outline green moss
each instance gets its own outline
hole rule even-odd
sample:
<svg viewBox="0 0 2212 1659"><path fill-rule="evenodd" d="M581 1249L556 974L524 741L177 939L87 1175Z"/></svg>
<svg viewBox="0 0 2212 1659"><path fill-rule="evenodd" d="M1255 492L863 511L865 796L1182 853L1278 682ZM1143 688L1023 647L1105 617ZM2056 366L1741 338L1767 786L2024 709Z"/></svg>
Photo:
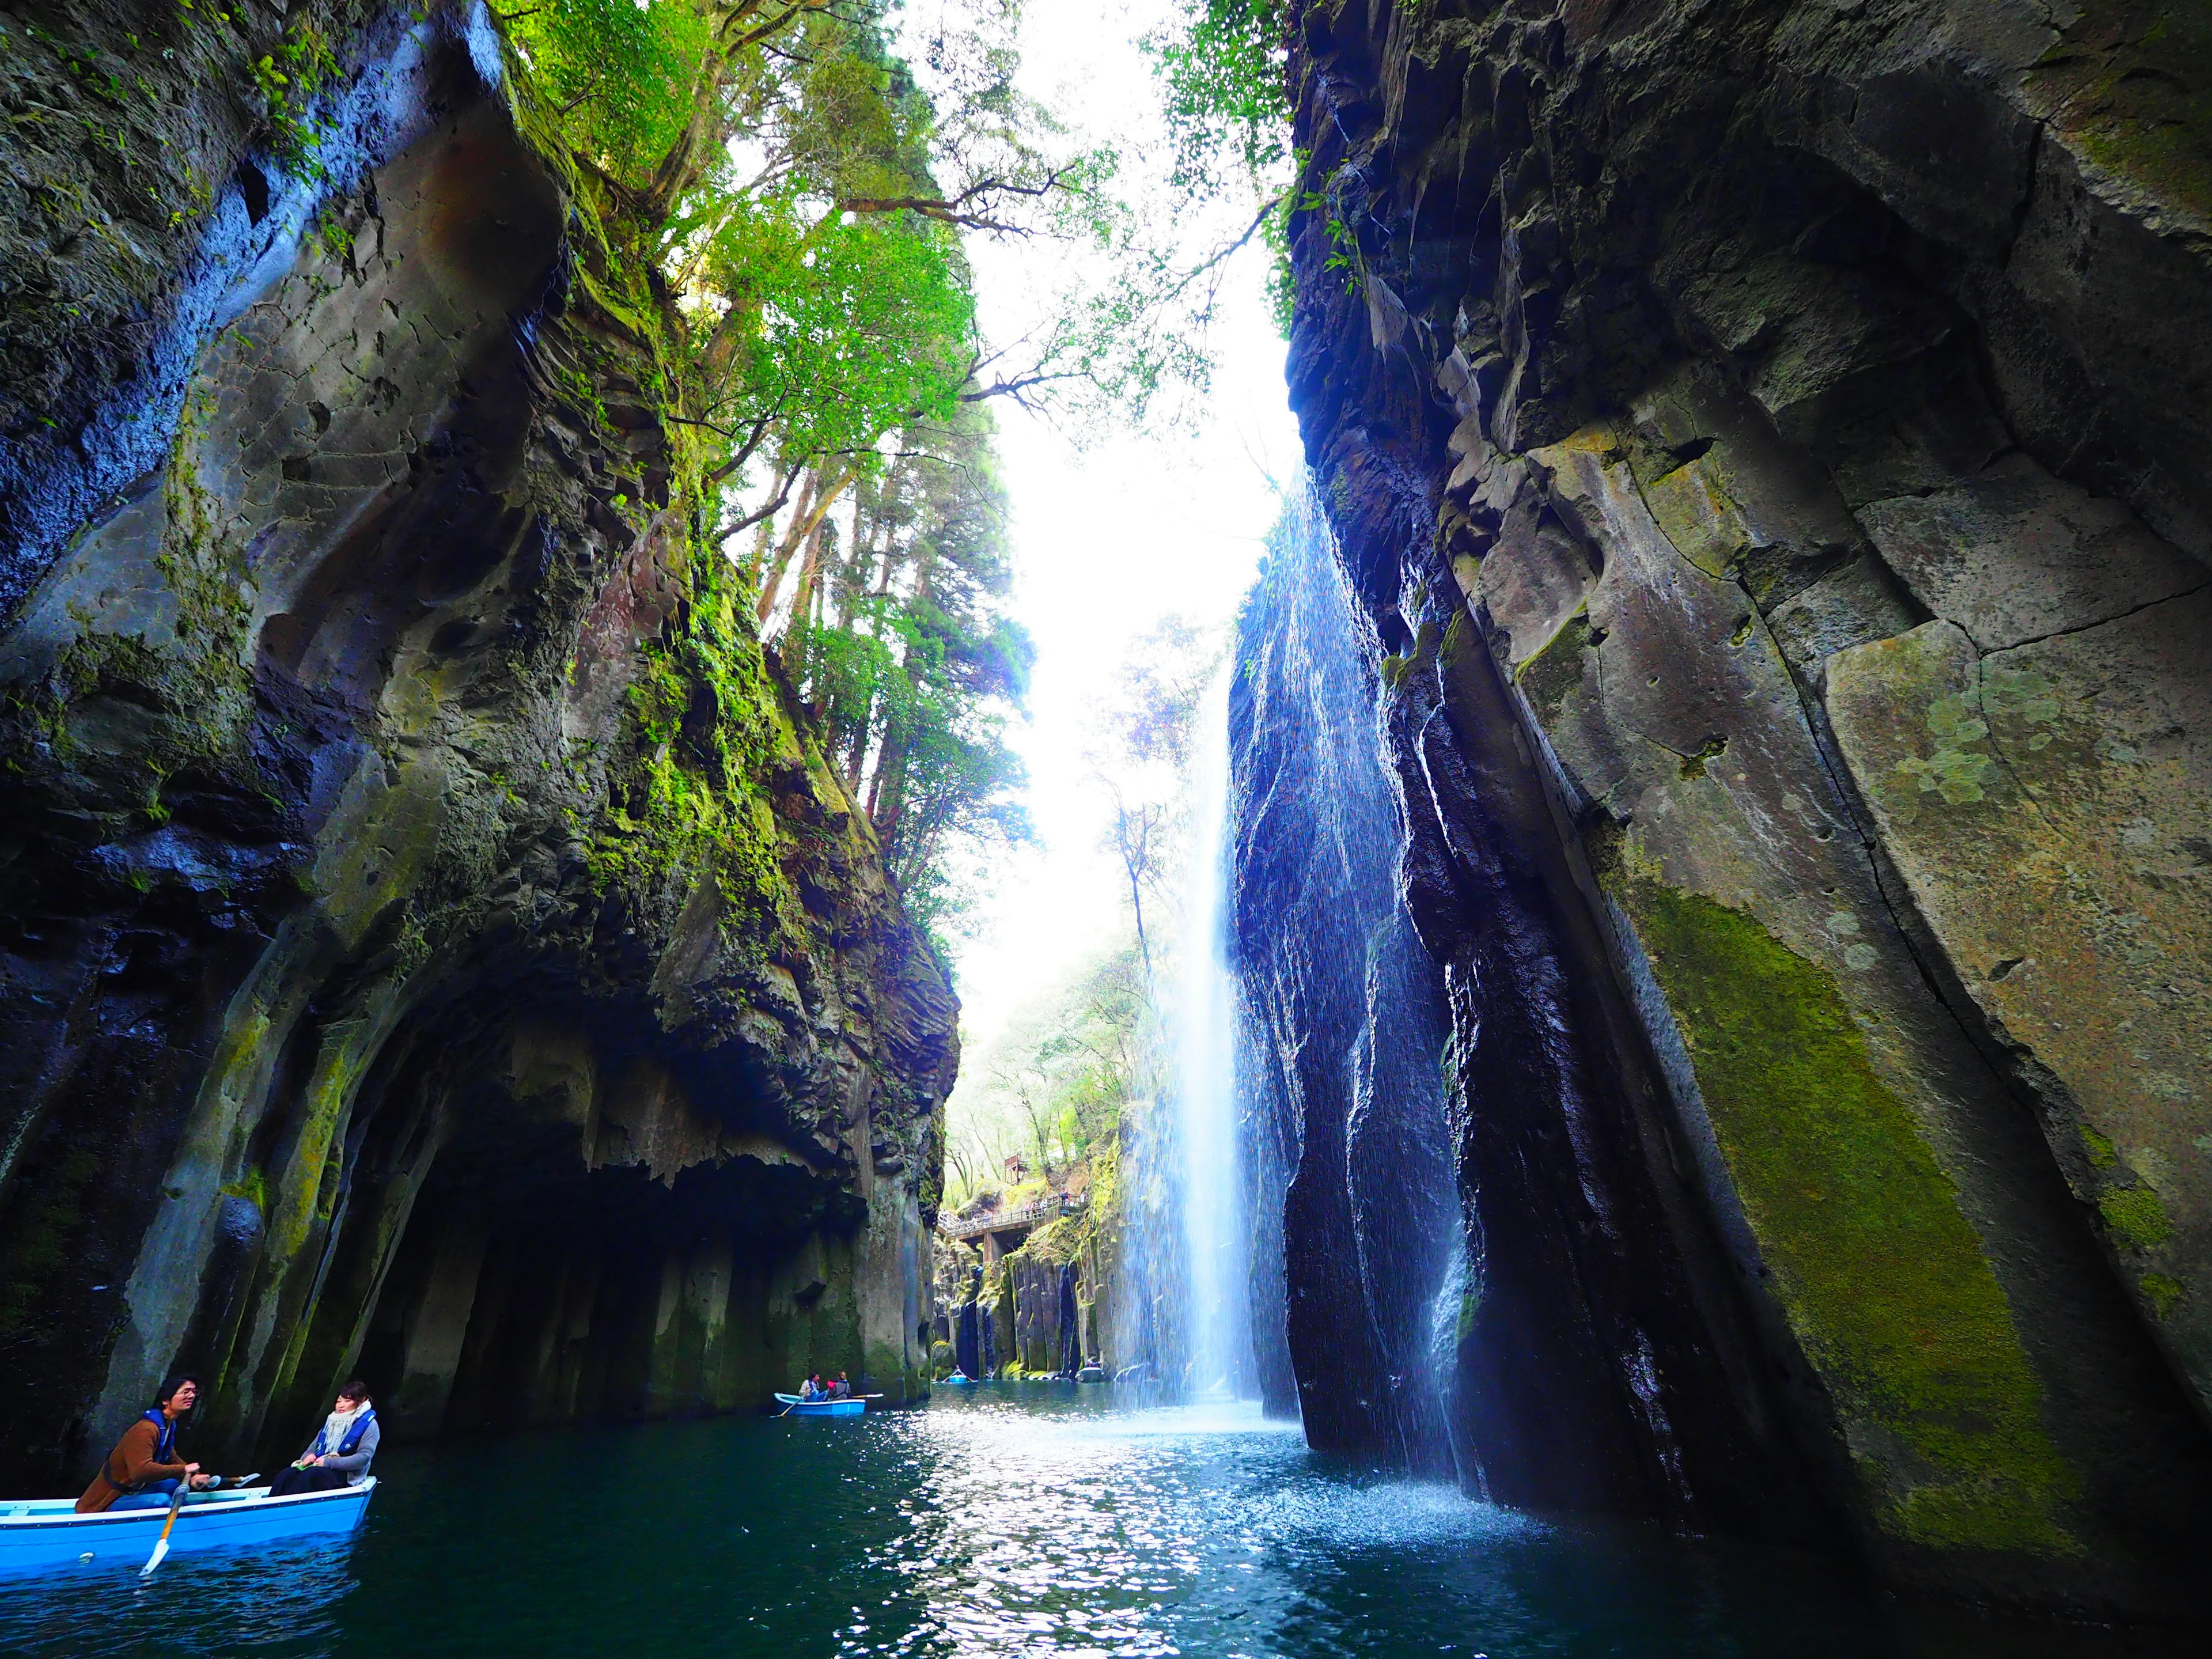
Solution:
<svg viewBox="0 0 2212 1659"><path fill-rule="evenodd" d="M265 1173L259 1167L252 1167L236 1181L222 1186L219 1190L223 1195L244 1199L250 1202L265 1217L269 1208L269 1193Z"/></svg>
<svg viewBox="0 0 2212 1659"><path fill-rule="evenodd" d="M2167 1319L2185 1294L2185 1287L2177 1279L2166 1274L2151 1273L2143 1276L2139 1281L2140 1289L2151 1304L2155 1316L2161 1322Z"/></svg>
<svg viewBox="0 0 2212 1659"><path fill-rule="evenodd" d="M2109 1190L2099 1199L2099 1209L2116 1241L2139 1254L2154 1250L2166 1243L2172 1235L2172 1224L2155 1193L2143 1187Z"/></svg>
<svg viewBox="0 0 2212 1659"><path fill-rule="evenodd" d="M1540 717L1549 720L1565 700L1582 685L1584 668L1583 652L1594 647L1586 611L1578 609L1551 639L1522 665L1516 673L1516 682Z"/></svg>
<svg viewBox="0 0 2212 1659"><path fill-rule="evenodd" d="M1444 632L1432 621L1424 621L1419 625L1411 650L1406 653L1384 656L1378 666L1378 676L1388 690L1401 690L1411 678L1433 664ZM1416 599L1416 605L1425 604L1425 589Z"/></svg>
<svg viewBox="0 0 2212 1659"><path fill-rule="evenodd" d="M1620 885L1680 1028L1718 1139L1794 1329L1836 1399L1883 1528L1929 1547L2072 1552L2078 1547L2060 1518L2076 1482L2041 1424L2041 1394L1995 1275L1942 1171L1903 1104L1873 1072L1864 1041L1827 970L1792 953L1749 915L1637 875Z"/></svg>
<svg viewBox="0 0 2212 1659"><path fill-rule="evenodd" d="M842 802L842 790L820 758L798 735L740 609L737 573L710 550L695 550L689 566L684 629L672 639L650 638L641 645L641 665L624 703L625 750L632 757L613 781L611 798L590 827L587 858L596 887L642 893L673 881L686 886L711 873L722 902L725 943L745 954L763 957L783 947L803 951L809 927L786 864L803 836L835 838L838 832L781 820L760 783L775 771L799 765L824 803ZM869 835L855 812L845 836L866 842ZM872 849L855 844L846 852L864 856Z"/></svg>
<svg viewBox="0 0 2212 1659"><path fill-rule="evenodd" d="M1708 739L1693 753L1682 757L1678 769L1680 776L1686 781L1705 775L1708 763L1721 757L1726 751L1727 741L1724 738L1716 737Z"/></svg>
<svg viewBox="0 0 2212 1659"><path fill-rule="evenodd" d="M2118 1162L2117 1152L2112 1141L2086 1123L2080 1127L2080 1134L2087 1151L2089 1164L2093 1169L2105 1170L2115 1167Z"/></svg>
<svg viewBox="0 0 2212 1659"><path fill-rule="evenodd" d="M1462 1345L1473 1336L1479 1319L1482 1299L1480 1290L1472 1288L1462 1294L1456 1325L1456 1340Z"/></svg>

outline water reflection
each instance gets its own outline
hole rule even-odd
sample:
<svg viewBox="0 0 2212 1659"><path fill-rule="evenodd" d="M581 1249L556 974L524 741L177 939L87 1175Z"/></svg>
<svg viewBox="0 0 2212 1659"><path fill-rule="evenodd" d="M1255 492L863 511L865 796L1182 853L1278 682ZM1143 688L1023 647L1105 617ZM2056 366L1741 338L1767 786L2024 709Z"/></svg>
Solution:
<svg viewBox="0 0 2212 1659"><path fill-rule="evenodd" d="M349 1544L320 1541L244 1554L225 1551L204 1556L175 1556L150 1580L139 1578L137 1561L88 1569L62 1584L42 1586L0 1580L0 1654L71 1659L89 1655L213 1656L332 1652L341 1638L337 1606L356 1587Z"/></svg>
<svg viewBox="0 0 2212 1659"><path fill-rule="evenodd" d="M544 1435L386 1453L374 1513L352 1547L251 1557L178 1557L143 1589L130 1569L63 1584L0 1586L0 1654L334 1656L429 1659L443 1655L799 1659L833 1654L976 1659L1043 1656L1511 1656L1883 1659L1905 1651L1878 1609L1826 1566L1788 1557L1726 1555L1659 1537L1561 1528L1465 1499L1453 1488L1378 1480L1316 1458L1297 1433L1234 1406L1117 1412L1066 1386L1006 1385L917 1412L845 1422L751 1419Z"/></svg>

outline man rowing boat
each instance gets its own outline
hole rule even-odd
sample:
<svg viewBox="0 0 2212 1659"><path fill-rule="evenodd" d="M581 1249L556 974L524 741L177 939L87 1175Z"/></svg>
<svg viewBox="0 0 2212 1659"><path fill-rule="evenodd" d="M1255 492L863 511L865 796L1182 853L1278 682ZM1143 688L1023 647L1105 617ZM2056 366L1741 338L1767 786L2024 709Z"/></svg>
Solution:
<svg viewBox="0 0 2212 1659"><path fill-rule="evenodd" d="M181 1480L198 1489L210 1486L210 1479L201 1474L198 1463L179 1461L175 1449L180 1420L196 1404L199 1380L188 1374L168 1377L157 1393L155 1405L126 1431L74 1508L78 1514L96 1514L117 1507L164 1506Z"/></svg>

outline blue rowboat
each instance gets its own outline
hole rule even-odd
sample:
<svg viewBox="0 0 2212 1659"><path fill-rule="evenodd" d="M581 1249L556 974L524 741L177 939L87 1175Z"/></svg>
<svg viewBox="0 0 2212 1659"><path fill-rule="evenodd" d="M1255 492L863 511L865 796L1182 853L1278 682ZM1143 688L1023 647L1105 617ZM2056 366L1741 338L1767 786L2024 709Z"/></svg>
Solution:
<svg viewBox="0 0 2212 1659"><path fill-rule="evenodd" d="M95 1515L74 1514L74 1498L0 1501L0 1576L142 1566L149 1557L167 1518L168 1506L112 1510ZM349 1534L358 1527L377 1482L374 1476L355 1487L272 1498L265 1486L192 1494L180 1510L169 1539L170 1554Z"/></svg>
<svg viewBox="0 0 2212 1659"><path fill-rule="evenodd" d="M775 1396L788 1408L783 1414L820 1417L850 1417L863 1415L866 1401L859 1398L814 1401L804 1401L800 1396L779 1392Z"/></svg>
<svg viewBox="0 0 2212 1659"><path fill-rule="evenodd" d="M974 1380L961 1373L957 1372L951 1376L939 1380L936 1386L952 1387L964 1387L975 1386Z"/></svg>

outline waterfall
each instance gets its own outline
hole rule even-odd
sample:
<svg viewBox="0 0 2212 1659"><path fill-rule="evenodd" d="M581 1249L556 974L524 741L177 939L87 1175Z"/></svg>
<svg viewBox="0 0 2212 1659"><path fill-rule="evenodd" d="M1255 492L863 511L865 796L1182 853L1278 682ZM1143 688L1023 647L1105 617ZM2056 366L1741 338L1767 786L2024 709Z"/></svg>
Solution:
<svg viewBox="0 0 2212 1659"><path fill-rule="evenodd" d="M1415 935L1400 885L1404 817L1384 761L1378 702L1382 655L1346 587L1326 522L1309 495L1290 506L1240 623L1231 708L1233 936L1255 1207L1280 1218L1253 1276L1257 1377L1271 1407L1287 1407L1290 1383L1312 1443L1439 1474L1452 1467L1446 1400L1463 1306L1480 1293L1480 1268L1470 1261L1444 1105L1445 1030L1437 969Z"/></svg>
<svg viewBox="0 0 2212 1659"><path fill-rule="evenodd" d="M1450 1469L1446 1401L1464 1310L1479 1294L1480 1266L1469 1258L1443 1103L1444 1029L1435 969L1413 932L1398 883L1403 819L1382 757L1376 651L1338 572L1333 542L1316 506L1303 498L1287 510L1242 620L1231 665L1211 689L1200 719L1180 945L1163 987L1168 1053L1159 1106L1124 1120L1116 1362L1180 1395L1256 1394L1273 1413L1301 1415L1311 1442L1426 1473Z"/></svg>
<svg viewBox="0 0 2212 1659"><path fill-rule="evenodd" d="M1176 1049L1176 1119L1181 1153L1180 1219L1187 1273L1190 1387L1200 1392L1247 1392L1251 1370L1247 1280L1249 1243L1244 1182L1240 1178L1237 1127L1235 994L1223 948L1229 776L1228 708L1229 673L1225 669L1208 692L1200 715L1193 820L1186 867L1183 932L1171 1012Z"/></svg>

